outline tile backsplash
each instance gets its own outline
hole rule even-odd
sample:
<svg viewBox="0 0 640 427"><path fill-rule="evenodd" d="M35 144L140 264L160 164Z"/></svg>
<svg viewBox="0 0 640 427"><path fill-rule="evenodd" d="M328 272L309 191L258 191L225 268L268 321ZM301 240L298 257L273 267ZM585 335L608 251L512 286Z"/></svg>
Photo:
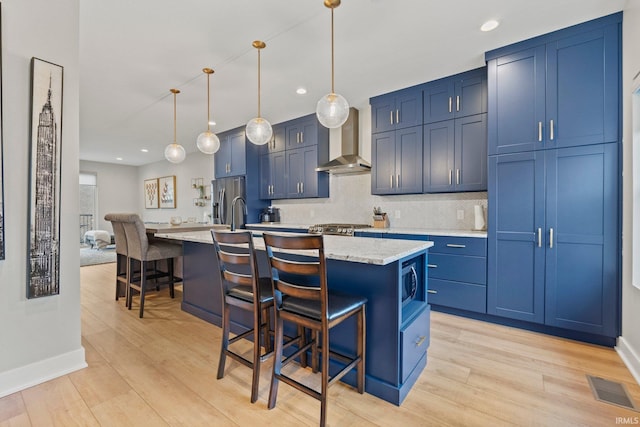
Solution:
<svg viewBox="0 0 640 427"><path fill-rule="evenodd" d="M371 174L358 174L356 175L330 175L330 197L320 199L274 200L272 204L281 209L281 219L282 223L303 224L338 222L372 224L373 207L378 206L390 217L390 226L400 228L421 228L455 230L474 230L474 206L481 205L486 224L487 192L381 196L371 195Z"/></svg>

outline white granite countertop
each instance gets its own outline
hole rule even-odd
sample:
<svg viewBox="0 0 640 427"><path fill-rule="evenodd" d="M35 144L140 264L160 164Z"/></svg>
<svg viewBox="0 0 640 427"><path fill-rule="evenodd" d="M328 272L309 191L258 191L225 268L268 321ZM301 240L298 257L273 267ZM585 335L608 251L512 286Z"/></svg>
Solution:
<svg viewBox="0 0 640 427"><path fill-rule="evenodd" d="M329 259L380 265L385 265L434 246L432 241L417 241L339 236L324 236L325 250L325 256ZM212 237L210 231L193 231L189 232L155 233L156 237L182 241L213 244ZM261 250L266 249L262 237L254 237L255 248ZM298 251L295 253L304 253L304 251Z"/></svg>
<svg viewBox="0 0 640 427"><path fill-rule="evenodd" d="M357 232L370 233L392 233L403 234L426 235L441 236L464 237L487 238L487 231L465 230L451 230L435 229L413 228L394 228L370 228L358 229ZM307 229L311 224L296 224L274 223L256 223L252 224L246 224L247 228L249 226L257 228L292 228Z"/></svg>

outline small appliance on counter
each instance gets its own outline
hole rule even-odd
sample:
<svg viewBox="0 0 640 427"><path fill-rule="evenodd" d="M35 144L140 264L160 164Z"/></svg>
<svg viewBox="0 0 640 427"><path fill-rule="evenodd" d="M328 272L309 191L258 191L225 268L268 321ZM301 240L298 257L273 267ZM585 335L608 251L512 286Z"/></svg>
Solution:
<svg viewBox="0 0 640 427"><path fill-rule="evenodd" d="M389 223L389 218L387 214L387 213L382 212L381 208L379 207L374 207L373 212L373 227L376 228L388 228L390 224Z"/></svg>
<svg viewBox="0 0 640 427"><path fill-rule="evenodd" d="M272 206L268 207L264 208L260 214L259 218L261 223L280 223L280 209Z"/></svg>

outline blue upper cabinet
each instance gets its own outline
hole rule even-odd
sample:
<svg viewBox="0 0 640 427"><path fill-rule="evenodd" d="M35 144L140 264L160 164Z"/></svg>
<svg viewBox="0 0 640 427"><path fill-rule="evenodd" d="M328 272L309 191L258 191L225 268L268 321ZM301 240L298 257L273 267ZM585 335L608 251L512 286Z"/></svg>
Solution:
<svg viewBox="0 0 640 427"><path fill-rule="evenodd" d="M502 48L487 53L489 112L488 134L490 155L542 149L568 147L617 141L619 128L620 34L622 14L612 15Z"/></svg>
<svg viewBox="0 0 640 427"><path fill-rule="evenodd" d="M371 178L372 194L406 194L422 192L422 126L375 134L372 137L372 174Z"/></svg>
<svg viewBox="0 0 640 427"><path fill-rule="evenodd" d="M271 153L284 151L286 146L285 128L282 124L272 125L273 135L271 141L264 145L261 151L261 154Z"/></svg>
<svg viewBox="0 0 640 427"><path fill-rule="evenodd" d="M284 151L280 151L261 155L260 164L260 199L280 199L285 198L286 184L286 177L285 173L286 169L286 157Z"/></svg>
<svg viewBox="0 0 640 427"><path fill-rule="evenodd" d="M475 191L487 191L487 147L486 114L479 114L458 119L439 122L424 125L423 170L423 189L425 193Z"/></svg>
<svg viewBox="0 0 640 427"><path fill-rule="evenodd" d="M296 119L286 123L285 126L285 132L286 148L291 149L310 146L318 144L318 126L320 126L316 118L315 114Z"/></svg>
<svg viewBox="0 0 640 427"><path fill-rule="evenodd" d="M245 137L244 127L220 134L220 150L214 154L215 178L219 178L242 175L246 175L247 154L246 145L248 142Z"/></svg>
<svg viewBox="0 0 640 427"><path fill-rule="evenodd" d="M370 100L372 115L372 133L376 133L416 126L422 124L422 88L418 86L371 98Z"/></svg>
<svg viewBox="0 0 640 427"><path fill-rule="evenodd" d="M487 112L487 73L486 66L478 69L473 70L453 76L441 79L425 84L423 89L424 123L427 124Z"/></svg>

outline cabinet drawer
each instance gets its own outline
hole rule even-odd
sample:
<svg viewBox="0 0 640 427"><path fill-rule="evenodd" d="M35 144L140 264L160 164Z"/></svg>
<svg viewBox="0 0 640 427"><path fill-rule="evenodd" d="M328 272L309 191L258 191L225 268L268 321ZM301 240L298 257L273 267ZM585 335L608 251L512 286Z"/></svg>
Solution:
<svg viewBox="0 0 640 427"><path fill-rule="evenodd" d="M483 313L486 313L486 286L481 285L429 278L428 283L428 302L431 304L466 310Z"/></svg>
<svg viewBox="0 0 640 427"><path fill-rule="evenodd" d="M487 238L481 238L459 237L447 236L431 236L431 240L434 242L434 246L430 249L430 253L443 253L461 255L482 256L486 256L487 248Z"/></svg>
<svg viewBox="0 0 640 427"><path fill-rule="evenodd" d="M412 322L401 331L402 364L401 373L401 383L404 383L422 357L426 353L430 340L430 308L428 305L425 310Z"/></svg>
<svg viewBox="0 0 640 427"><path fill-rule="evenodd" d="M446 254L430 253L428 261L428 275L429 279L434 278L464 282L468 282L485 285L487 274L486 275L487 263L485 257L467 256L463 256Z"/></svg>

